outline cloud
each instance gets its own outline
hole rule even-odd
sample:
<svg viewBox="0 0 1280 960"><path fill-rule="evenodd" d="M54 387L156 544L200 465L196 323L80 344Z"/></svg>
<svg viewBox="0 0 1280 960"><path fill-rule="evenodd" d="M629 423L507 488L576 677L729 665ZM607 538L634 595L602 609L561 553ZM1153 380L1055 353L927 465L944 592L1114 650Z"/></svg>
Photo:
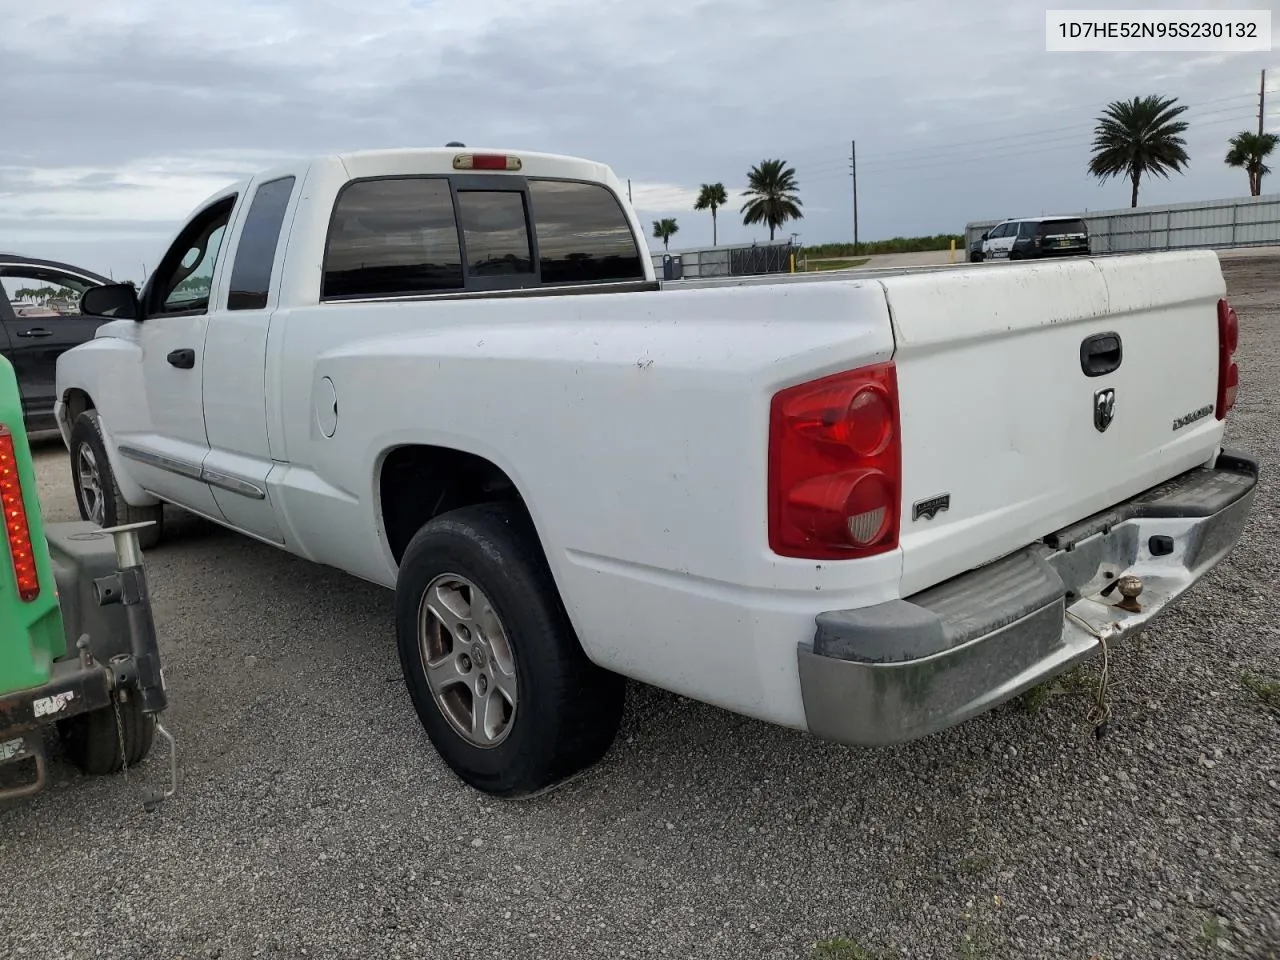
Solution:
<svg viewBox="0 0 1280 960"><path fill-rule="evenodd" d="M1027 3L957 4L944 0L804 0L781 7L773 0L223 0L215 5L164 0L43 0L39 5L9 5L1 34L6 136L0 139L0 225L6 244L104 269L128 269L155 252L192 206L214 189L282 159L348 149L442 144L450 140L576 154L607 162L631 187L641 217L677 216L683 246L710 241L710 217L691 209L700 182L741 185L751 164L777 156L796 166L806 216L795 228L809 242L851 239L850 141L857 140L861 237L957 231L967 221L1019 210L1102 208L1127 203L1124 185L1099 186L1085 172L1092 122L1106 102L1154 91L1193 105L1189 174L1143 186L1143 199L1154 202L1243 193L1245 177L1221 163L1227 136L1254 124L1259 69L1273 65L1269 55L1046 54L1043 9ZM722 242L761 240L768 232L741 225L736 195L717 221ZM1054 7L1097 8L1096 0L1059 0ZM1194 9L1205 3L1165 1L1164 6Z"/></svg>
<svg viewBox="0 0 1280 960"><path fill-rule="evenodd" d="M701 185L691 186L669 183L632 183L632 201L638 211L668 214L672 213L687 212L693 213L693 207L699 194ZM743 202L743 194L741 189L726 185L728 204L721 208L719 212L722 216L725 210L737 210ZM700 215L710 215L704 211L696 211Z"/></svg>

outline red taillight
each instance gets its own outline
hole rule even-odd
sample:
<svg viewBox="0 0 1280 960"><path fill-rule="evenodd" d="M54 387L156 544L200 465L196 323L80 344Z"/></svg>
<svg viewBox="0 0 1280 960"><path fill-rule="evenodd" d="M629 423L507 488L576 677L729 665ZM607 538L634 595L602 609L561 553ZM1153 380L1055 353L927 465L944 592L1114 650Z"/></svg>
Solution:
<svg viewBox="0 0 1280 960"><path fill-rule="evenodd" d="M892 361L784 389L774 396L771 407L769 462L769 543L778 555L814 559L853 559L885 552L897 548L901 462L896 374Z"/></svg>
<svg viewBox="0 0 1280 960"><path fill-rule="evenodd" d="M1238 367L1234 361L1234 355L1238 347L1239 329L1238 316L1226 299L1219 299L1217 308L1218 324L1218 390L1216 406L1216 416L1219 421L1224 420L1228 412L1234 407L1238 393L1239 377Z"/></svg>
<svg viewBox="0 0 1280 960"><path fill-rule="evenodd" d="M34 551L31 540L18 470L17 458L12 433L6 425L0 425L0 506L3 510L7 539L19 595L24 602L33 600L40 594L40 586Z"/></svg>
<svg viewBox="0 0 1280 960"><path fill-rule="evenodd" d="M522 169L522 162L519 157L507 155L479 154L459 154L454 157L452 164L455 170L485 170L518 171Z"/></svg>

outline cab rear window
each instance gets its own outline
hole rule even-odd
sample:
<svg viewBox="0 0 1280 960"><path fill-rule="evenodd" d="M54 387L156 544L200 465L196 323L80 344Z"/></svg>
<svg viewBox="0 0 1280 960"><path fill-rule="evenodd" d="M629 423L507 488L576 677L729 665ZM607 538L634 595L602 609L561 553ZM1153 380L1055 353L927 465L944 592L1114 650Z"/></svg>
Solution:
<svg viewBox="0 0 1280 960"><path fill-rule="evenodd" d="M529 186L540 261L541 280L545 284L622 281L643 279L644 272L635 237L618 200L602 185L570 181L532 180Z"/></svg>
<svg viewBox="0 0 1280 960"><path fill-rule="evenodd" d="M451 291L488 291L642 280L646 277L639 245L620 201L603 185L585 182L471 174L460 178L424 177L375 178L348 183L336 201L327 238L323 288L324 300L421 295Z"/></svg>
<svg viewBox="0 0 1280 960"><path fill-rule="evenodd" d="M442 178L385 178L351 182L338 197L329 227L323 282L323 296L327 299L360 298L421 294L462 289L464 280L460 242L448 180Z"/></svg>

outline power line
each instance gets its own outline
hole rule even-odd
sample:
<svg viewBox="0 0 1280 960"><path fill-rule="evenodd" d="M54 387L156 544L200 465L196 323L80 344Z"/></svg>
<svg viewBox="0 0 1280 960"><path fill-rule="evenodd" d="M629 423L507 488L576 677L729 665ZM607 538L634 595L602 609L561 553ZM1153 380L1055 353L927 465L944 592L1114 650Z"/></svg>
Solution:
<svg viewBox="0 0 1280 960"><path fill-rule="evenodd" d="M930 162L935 159L950 161L972 152L972 147L965 151L961 143L939 145L927 151L905 151L906 160L894 161L882 159L886 155L862 161L864 170L895 169L916 165L921 162ZM1000 140L1026 140L1034 138L1037 144L1076 143L1084 135L1092 142L1093 131L1085 133L1079 125L1068 129L1071 133L1060 133L1055 136L1045 136L1034 133L1011 135ZM1252 112L1242 113L1243 106L1200 113L1183 115L1183 119L1200 127L1211 118L1224 116L1239 119L1252 116ZM803 170L807 180L815 179L814 174L824 175L839 168L844 164L833 160L818 164L806 165ZM1008 150L987 151L977 155L995 158L1008 155ZM970 141L971 144L994 144L996 137L989 141Z"/></svg>
<svg viewBox="0 0 1280 960"><path fill-rule="evenodd" d="M984 137L979 140L951 141L941 147L931 148L931 152L938 150L954 150L958 147L979 145L985 146L1000 142L1026 140L1030 137L1036 137L1042 142L1053 134L1064 134L1064 140L1078 136L1087 123L1091 133L1096 117L1087 122L1075 123L1065 127L1053 127L1015 133L1007 133L997 137ZM1182 119L1196 120L1205 116L1214 116L1240 109L1212 110L1206 114L1192 113L1207 106L1242 100L1253 100L1254 93L1236 93L1236 95L1187 105L1187 110ZM863 168L870 168L883 163L892 164L892 157L901 156L920 157L920 151L906 147L864 157ZM844 168L845 161L831 158L809 164L791 163L798 169L802 164L809 173L824 172L828 169Z"/></svg>
<svg viewBox="0 0 1280 960"><path fill-rule="evenodd" d="M1241 113L1241 108L1237 107L1229 111L1215 111L1189 118L1195 125L1194 129L1199 129L1209 124L1215 116L1219 118L1218 122L1242 120L1252 115L1248 113ZM1035 142L1040 145L1085 143L1093 144L1093 132L1083 135L1078 129L1074 134L1051 137L1035 137ZM882 161L878 164L873 162L864 164L864 168L877 169L893 169L908 168L917 164L916 160L905 160L897 162ZM1009 150L1000 150L994 153L989 152L976 154L981 157L995 157L1008 155ZM968 151L958 151L959 156L974 155L971 147ZM948 157L955 158L958 153L949 153ZM919 162L931 159L922 157Z"/></svg>
<svg viewBox="0 0 1280 960"><path fill-rule="evenodd" d="M1035 143L992 152L988 151L976 153L950 152L943 148L933 154L921 156L914 160L891 164L883 162L877 165L864 162L861 166L864 172L872 174L872 179L879 183L876 173L906 171L932 167L957 165L983 161L995 162L1009 158L1050 153L1062 153L1076 148L1091 149L1093 145L1092 135L1083 136L1078 132L1072 136L1052 138L1038 138ZM1191 135L1205 128L1240 122L1251 118L1252 114L1243 114L1237 109L1229 115L1209 120L1198 118ZM802 170L804 184L829 182L845 175L832 169L820 170L813 176L813 167Z"/></svg>
<svg viewBox="0 0 1280 960"><path fill-rule="evenodd" d="M1023 150L1008 151L992 156L974 157L949 161L940 160L929 165L936 170L987 160L1022 157L1067 152L1061 145L1051 147L1035 147ZM901 178L890 176L886 179L872 173L869 183L877 190L898 186L945 180L955 181L956 173L935 173L927 168L924 176L913 174ZM1200 128L1219 126L1240 122L1240 117L1231 117L1205 123ZM807 178L804 184L829 183L836 179L835 174L822 177ZM1082 150L1087 150L1092 144L1082 140L1077 146Z"/></svg>
<svg viewBox="0 0 1280 960"><path fill-rule="evenodd" d="M1028 137L1038 137L1079 130L1083 124L1077 123L1068 126L990 137L967 141L953 142L950 146L954 147L1022 139ZM1254 95L1250 93L1231 96L1194 104L1187 104L1187 115L1206 106L1246 99L1252 100ZM875 162L881 159L915 152L905 148L873 155L868 162ZM1091 128L1096 122L1096 117L1086 121Z"/></svg>

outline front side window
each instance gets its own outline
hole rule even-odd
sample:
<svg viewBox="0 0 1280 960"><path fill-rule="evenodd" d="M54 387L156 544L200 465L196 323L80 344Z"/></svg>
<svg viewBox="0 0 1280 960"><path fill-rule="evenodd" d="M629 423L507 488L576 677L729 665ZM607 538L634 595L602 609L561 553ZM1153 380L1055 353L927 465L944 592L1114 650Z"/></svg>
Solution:
<svg viewBox="0 0 1280 960"><path fill-rule="evenodd" d="M231 277L228 304L229 310L262 309L267 306L272 272L285 216L296 179L290 176L263 183L257 189L238 240Z"/></svg>
<svg viewBox="0 0 1280 960"><path fill-rule="evenodd" d="M634 233L618 201L608 189L598 184L534 179L528 184L538 247L542 282L548 284L637 280L645 277Z"/></svg>
<svg viewBox="0 0 1280 960"><path fill-rule="evenodd" d="M218 201L192 219L163 258L153 278L148 295L148 316L178 313L207 312L213 278L226 228L235 203L235 196Z"/></svg>
<svg viewBox="0 0 1280 960"><path fill-rule="evenodd" d="M517 191L459 190L458 195L459 216L467 255L468 275L475 277L487 277L532 274L533 262L523 195Z"/></svg>
<svg viewBox="0 0 1280 960"><path fill-rule="evenodd" d="M408 295L460 289L463 285L462 259L449 182L443 178L399 178L353 182L344 188L335 204L326 247L322 294L325 299Z"/></svg>
<svg viewBox="0 0 1280 960"><path fill-rule="evenodd" d="M17 318L51 318L80 315L79 303L81 295L92 285L89 281L52 269L36 267L16 267L0 271L0 284Z"/></svg>

